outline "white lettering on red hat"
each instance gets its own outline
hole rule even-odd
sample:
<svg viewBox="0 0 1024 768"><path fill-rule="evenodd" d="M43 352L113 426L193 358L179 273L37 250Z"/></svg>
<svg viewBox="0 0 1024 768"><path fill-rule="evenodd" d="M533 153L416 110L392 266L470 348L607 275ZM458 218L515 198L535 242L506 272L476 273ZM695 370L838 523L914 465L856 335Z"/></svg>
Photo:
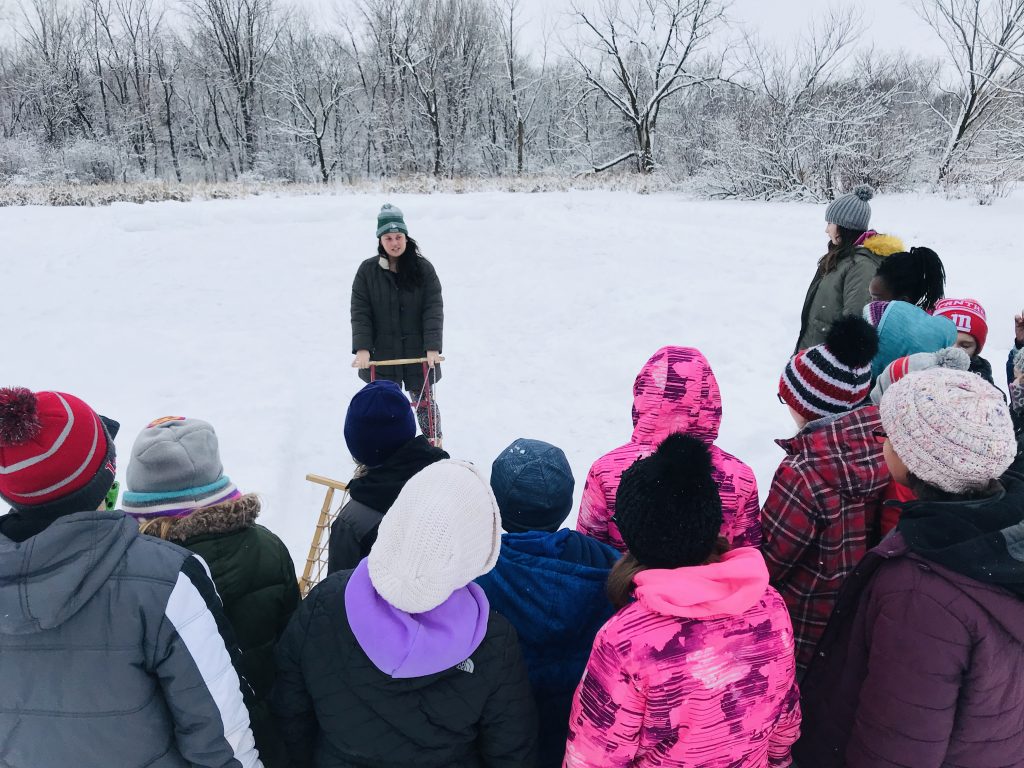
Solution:
<svg viewBox="0 0 1024 768"><path fill-rule="evenodd" d="M948 315L949 319L953 320L958 330L965 333L970 334L972 333L972 320L971 315L956 313L952 313Z"/></svg>

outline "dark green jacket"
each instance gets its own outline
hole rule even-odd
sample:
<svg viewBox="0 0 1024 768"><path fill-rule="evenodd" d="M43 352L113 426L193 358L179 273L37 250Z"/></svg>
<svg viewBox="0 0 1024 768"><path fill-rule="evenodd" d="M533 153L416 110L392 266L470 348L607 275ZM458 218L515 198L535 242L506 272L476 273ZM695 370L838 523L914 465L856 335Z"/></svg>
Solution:
<svg viewBox="0 0 1024 768"><path fill-rule="evenodd" d="M260 499L252 493L235 500L198 510L186 517L175 519L164 537L200 555L207 564L242 653L240 668L255 692L256 706L252 714L252 726L262 761L268 768L284 765L281 742L269 717L267 702L276 674L274 647L299 603L300 597L294 566L287 548L277 536L255 522L260 510Z"/></svg>
<svg viewBox="0 0 1024 768"><path fill-rule="evenodd" d="M352 351L369 350L373 360L424 357L427 350L442 352L443 320L443 305L440 281L433 266L426 259L420 258L423 274L422 284L411 289L399 290L397 275L388 270L385 259L375 256L362 262L353 281L351 303ZM377 369L377 377L394 381L412 392L418 392L423 386L422 365L409 365L401 367L382 367ZM364 381L369 381L369 371L364 370L359 372ZM439 365L435 370L437 381L442 377Z"/></svg>
<svg viewBox="0 0 1024 768"><path fill-rule="evenodd" d="M856 247L852 255L840 259L835 269L823 274L819 268L807 291L801 316L801 329L796 351L824 343L829 328L833 322L848 314L861 315L864 307L870 300L869 285L884 257L904 249L903 243L895 236L875 234L864 240L862 244Z"/></svg>

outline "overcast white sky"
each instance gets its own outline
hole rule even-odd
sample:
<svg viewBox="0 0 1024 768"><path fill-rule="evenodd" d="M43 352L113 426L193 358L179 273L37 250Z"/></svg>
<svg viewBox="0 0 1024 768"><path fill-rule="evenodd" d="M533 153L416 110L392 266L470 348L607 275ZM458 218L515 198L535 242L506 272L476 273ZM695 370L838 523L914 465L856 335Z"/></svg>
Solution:
<svg viewBox="0 0 1024 768"><path fill-rule="evenodd" d="M861 12L864 30L863 41L865 46L872 44L883 50L905 49L919 56L942 56L944 50L932 31L913 10L913 0L848 0L844 3L830 3L825 0L732 0L728 13L731 19L758 31L763 40L784 44L795 39L806 27L815 14L821 15L830 7L851 7ZM564 23L571 0L520 0L524 27L524 39L540 40L545 17L556 23ZM289 0L294 5L320 9L330 15L331 8L352 9L356 0Z"/></svg>

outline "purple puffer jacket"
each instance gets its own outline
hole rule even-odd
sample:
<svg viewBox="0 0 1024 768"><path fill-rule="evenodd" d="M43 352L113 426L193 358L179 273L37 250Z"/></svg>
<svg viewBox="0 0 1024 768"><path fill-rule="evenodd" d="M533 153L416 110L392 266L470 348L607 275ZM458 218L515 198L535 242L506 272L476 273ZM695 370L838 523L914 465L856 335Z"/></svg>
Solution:
<svg viewBox="0 0 1024 768"><path fill-rule="evenodd" d="M849 578L803 683L804 733L793 751L799 765L826 768L1005 768L1024 767L1024 602L1006 589L972 579L911 552L902 534L896 531L868 554ZM1024 529L1010 535L1024 540Z"/></svg>
<svg viewBox="0 0 1024 768"><path fill-rule="evenodd" d="M718 385L709 363L700 351L692 348L669 346L656 351L637 376L633 387L634 401L632 412L634 430L630 442L606 454L594 462L587 477L577 523L577 530L623 552L627 549L619 531L612 519L621 473L639 459L651 455L666 437L677 432L701 439L711 452L713 478L719 489L724 520L721 533L733 547L760 546L762 539L758 493L754 474L746 464L713 444L718 436L722 415L722 401Z"/></svg>

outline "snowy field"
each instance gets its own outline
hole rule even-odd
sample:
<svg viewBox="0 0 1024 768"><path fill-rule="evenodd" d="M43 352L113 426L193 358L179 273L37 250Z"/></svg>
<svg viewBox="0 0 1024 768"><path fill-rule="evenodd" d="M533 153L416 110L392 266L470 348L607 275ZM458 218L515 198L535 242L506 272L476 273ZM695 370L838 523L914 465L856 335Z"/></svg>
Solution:
<svg viewBox="0 0 1024 768"><path fill-rule="evenodd" d="M265 501L262 520L286 541L301 571L321 502L323 490L304 481L307 471L348 480L352 468L341 430L348 399L361 385L350 365L349 293L356 266L374 251L375 218L381 196L342 196L113 206L109 208L0 208L0 283L5 327L0 384L69 391L123 424L117 443L122 481L133 438L154 417L174 414L209 419L218 431L225 471L244 491L258 491ZM438 389L447 451L488 467L497 452L519 435L547 440L565 448L575 472L577 504L590 462L630 438L631 381L648 356L664 344L698 346L711 360L724 395L724 421L719 444L754 467L763 499L781 453L772 439L793 434L792 421L776 399L778 377L796 338L803 295L825 245L823 205L695 202L671 194L581 193L391 196L442 279L445 303L445 376ZM989 311L990 335L986 355L1000 376L1013 331L1013 313L1024 306L1024 270L1018 248L1024 196L986 207L929 196L872 200L874 227L939 251L948 271L947 295L977 297Z"/></svg>

